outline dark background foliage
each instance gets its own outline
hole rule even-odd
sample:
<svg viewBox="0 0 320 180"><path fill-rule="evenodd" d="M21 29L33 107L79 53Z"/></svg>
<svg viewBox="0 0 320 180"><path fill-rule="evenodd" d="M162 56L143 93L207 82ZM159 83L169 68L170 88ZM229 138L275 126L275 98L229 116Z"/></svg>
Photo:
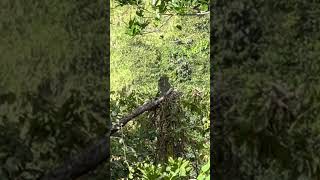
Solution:
<svg viewBox="0 0 320 180"><path fill-rule="evenodd" d="M76 1L72 0L38 1L5 0L0 2L1 11L0 30L0 124L1 131L0 136L0 179L35 179L46 171L55 167L71 155L77 153L88 144L92 144L92 140L105 135L108 127L106 112L107 104L107 54L106 5L105 1ZM99 179L94 175L89 175L84 179ZM103 177L109 172L105 169L99 173Z"/></svg>
<svg viewBox="0 0 320 180"><path fill-rule="evenodd" d="M214 18L211 25L212 29L211 55L212 71L214 88L212 92L212 116L213 124L212 135L219 147L215 147L214 164L218 164L215 171L217 178L234 179L319 179L319 154L316 150L319 145L319 109L318 105L319 93L318 85L319 81L319 20L320 14L318 2L296 0L292 1L265 1L243 0L241 1L215 1L213 6Z"/></svg>

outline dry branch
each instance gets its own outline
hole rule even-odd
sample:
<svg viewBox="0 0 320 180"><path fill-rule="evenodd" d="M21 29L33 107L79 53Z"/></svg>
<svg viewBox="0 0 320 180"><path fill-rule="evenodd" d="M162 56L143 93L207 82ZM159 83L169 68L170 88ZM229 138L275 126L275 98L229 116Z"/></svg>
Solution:
<svg viewBox="0 0 320 180"><path fill-rule="evenodd" d="M170 89L165 95L154 101L152 101L148 102L134 110L132 113L126 116L119 121L119 123L114 126L113 127L111 130L111 135L112 135L116 132L122 127L126 125L129 121L138 116L142 114L147 111L151 110L156 107L164 101L164 99L168 98L174 93L173 89Z"/></svg>
<svg viewBox="0 0 320 180"><path fill-rule="evenodd" d="M95 144L76 156L64 162L64 164L58 167L50 172L44 176L39 179L42 180L71 180L81 176L88 173L89 171L93 170L99 165L104 162L108 160L110 155L109 150L109 142L108 138L102 138ZM120 128L124 126L131 120L147 111L151 110L159 105L166 99L170 99L175 98L177 92L170 89L165 95L161 97L156 100L148 102L134 110L132 113L126 116L119 121L119 123L112 127L110 136L111 135L117 132Z"/></svg>

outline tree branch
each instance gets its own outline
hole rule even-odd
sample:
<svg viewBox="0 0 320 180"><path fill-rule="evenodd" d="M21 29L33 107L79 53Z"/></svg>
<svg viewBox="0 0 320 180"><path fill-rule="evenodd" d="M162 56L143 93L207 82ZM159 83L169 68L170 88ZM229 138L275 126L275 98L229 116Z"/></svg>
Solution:
<svg viewBox="0 0 320 180"><path fill-rule="evenodd" d="M163 96L158 99L157 100L146 103L145 104L141 106L136 109L130 114L121 119L118 124L114 125L112 129L111 130L111 135L112 135L116 132L122 127L126 125L129 121L138 116L142 114L146 111L148 111L156 107L160 104L167 98L168 98L174 93L173 89L169 89L167 93Z"/></svg>
<svg viewBox="0 0 320 180"><path fill-rule="evenodd" d="M39 178L41 180L69 180L74 179L88 173L90 171L95 169L99 165L104 162L105 162L109 159L110 155L109 149L110 145L109 138L107 137L101 139L95 144L91 146L87 149L78 155L64 162L64 164L54 169L43 177ZM110 135L112 135L118 131L122 127L126 125L129 121L145 112L157 107L159 105L166 99L171 99L176 97L177 92L170 89L165 95L161 97L156 100L148 102L141 106L136 109L130 114L121 119L118 124L117 124L112 127Z"/></svg>

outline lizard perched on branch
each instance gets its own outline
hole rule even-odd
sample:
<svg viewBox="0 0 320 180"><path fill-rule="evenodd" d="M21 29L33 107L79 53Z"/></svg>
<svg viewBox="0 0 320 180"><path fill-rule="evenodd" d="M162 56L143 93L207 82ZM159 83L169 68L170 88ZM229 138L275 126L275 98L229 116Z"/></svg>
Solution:
<svg viewBox="0 0 320 180"><path fill-rule="evenodd" d="M158 161L163 162L167 161L168 157L178 157L183 150L183 144L181 140L183 139L183 134L179 132L177 134L176 129L178 129L181 124L181 116L183 113L176 98L172 101L164 101L160 106L158 116L156 119L157 136L157 149ZM171 85L167 76L163 76L159 78L158 84L159 94L162 95L169 89L171 89Z"/></svg>

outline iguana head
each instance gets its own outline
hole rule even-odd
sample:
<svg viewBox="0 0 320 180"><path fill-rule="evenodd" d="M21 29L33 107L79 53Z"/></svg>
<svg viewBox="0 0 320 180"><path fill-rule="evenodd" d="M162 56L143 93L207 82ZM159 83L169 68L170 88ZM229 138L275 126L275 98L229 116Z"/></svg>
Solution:
<svg viewBox="0 0 320 180"><path fill-rule="evenodd" d="M169 79L166 75L162 75L164 76L161 76L158 82L158 89L161 95L164 95L171 87L170 82L169 84Z"/></svg>

